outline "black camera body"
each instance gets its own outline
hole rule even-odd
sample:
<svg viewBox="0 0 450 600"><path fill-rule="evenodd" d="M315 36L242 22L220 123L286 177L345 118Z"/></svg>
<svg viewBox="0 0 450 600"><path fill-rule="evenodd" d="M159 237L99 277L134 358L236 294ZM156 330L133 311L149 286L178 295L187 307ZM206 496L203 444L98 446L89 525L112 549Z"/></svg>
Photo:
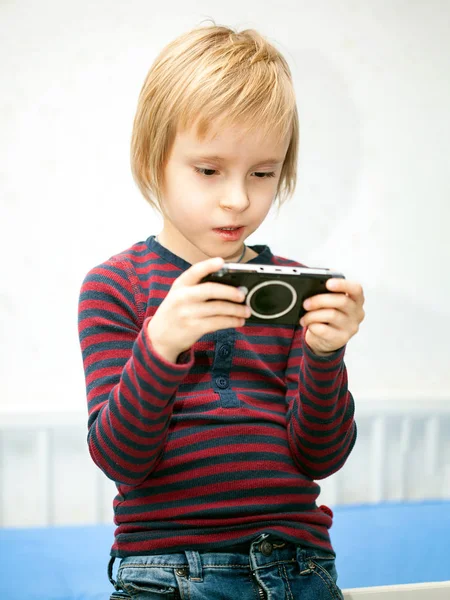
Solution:
<svg viewBox="0 0 450 600"><path fill-rule="evenodd" d="M305 299L314 295L325 293L332 293L326 287L326 281L331 278L345 278L343 274L329 269L323 269L300 267L286 267L274 265L227 263L219 270L206 276L201 282L210 281L234 286L243 289L246 295L244 303L248 305L252 312L247 321L268 324L298 325L301 318L306 312L302 306Z"/></svg>

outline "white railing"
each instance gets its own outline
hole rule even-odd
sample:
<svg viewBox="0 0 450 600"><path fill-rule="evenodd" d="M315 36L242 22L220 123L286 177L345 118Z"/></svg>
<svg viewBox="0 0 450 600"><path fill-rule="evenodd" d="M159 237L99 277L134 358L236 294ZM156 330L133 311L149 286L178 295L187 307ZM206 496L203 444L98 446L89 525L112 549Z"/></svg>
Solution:
<svg viewBox="0 0 450 600"><path fill-rule="evenodd" d="M64 524L112 523L112 500L116 492L114 484L105 477L93 463L88 453L86 439L86 413L4 413L0 414L0 526L32 526ZM436 399L414 399L358 400L356 411L358 439L352 454L341 471L320 483L322 489L319 502L330 506L366 503L378 503L383 501L450 498L450 398Z"/></svg>
<svg viewBox="0 0 450 600"><path fill-rule="evenodd" d="M450 582L433 582L421 584L384 586L343 590L345 600L440 600L448 600L450 597Z"/></svg>

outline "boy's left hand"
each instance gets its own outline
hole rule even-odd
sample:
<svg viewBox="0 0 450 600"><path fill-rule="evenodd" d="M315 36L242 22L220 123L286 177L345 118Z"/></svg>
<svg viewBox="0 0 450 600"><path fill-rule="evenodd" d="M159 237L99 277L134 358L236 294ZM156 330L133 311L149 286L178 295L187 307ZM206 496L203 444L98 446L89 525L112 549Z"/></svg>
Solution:
<svg viewBox="0 0 450 600"><path fill-rule="evenodd" d="M358 332L360 323L364 320L365 313L363 308L364 302L364 296L362 286L358 283L349 281L345 279L336 278L327 280L326 287L334 293L321 294L311 297L305 301L303 306L307 311L300 321L301 325L306 328L305 339L307 344L315 354L325 355L341 348Z"/></svg>

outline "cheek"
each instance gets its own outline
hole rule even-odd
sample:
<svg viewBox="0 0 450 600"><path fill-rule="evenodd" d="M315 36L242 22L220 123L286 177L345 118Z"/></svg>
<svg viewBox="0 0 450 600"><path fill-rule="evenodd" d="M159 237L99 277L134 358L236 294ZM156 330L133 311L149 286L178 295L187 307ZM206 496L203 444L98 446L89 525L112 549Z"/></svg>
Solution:
<svg viewBox="0 0 450 600"><path fill-rule="evenodd" d="M251 200L252 206L255 211L260 214L265 214L269 210L273 203L275 199L277 191L277 184L275 183L272 185L260 186L260 188L253 188L251 195Z"/></svg>
<svg viewBox="0 0 450 600"><path fill-rule="evenodd" d="M164 196L163 201L167 215L178 219L182 216L188 218L194 213L204 211L204 204L207 199L202 189L197 185L190 169L183 170L183 168L171 169L169 165L165 173L164 190Z"/></svg>
<svg viewBox="0 0 450 600"><path fill-rule="evenodd" d="M181 226L189 226L190 223L197 223L200 219L204 219L209 211L207 199L203 198L201 192L191 187L187 186L184 181L183 185L168 189L164 201L165 210L167 215L173 222L177 223Z"/></svg>

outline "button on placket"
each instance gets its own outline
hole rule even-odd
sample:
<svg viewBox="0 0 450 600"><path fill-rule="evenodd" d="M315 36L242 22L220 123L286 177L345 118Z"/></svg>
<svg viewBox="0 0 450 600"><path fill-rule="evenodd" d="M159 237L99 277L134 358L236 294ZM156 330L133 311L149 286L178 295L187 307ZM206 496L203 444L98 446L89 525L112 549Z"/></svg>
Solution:
<svg viewBox="0 0 450 600"><path fill-rule="evenodd" d="M229 384L229 379L225 377L221 376L216 378L216 383L219 388L224 389L228 388Z"/></svg>
<svg viewBox="0 0 450 600"><path fill-rule="evenodd" d="M219 350L219 355L223 357L228 357L230 354L231 350L229 346L225 344L221 346Z"/></svg>
<svg viewBox="0 0 450 600"><path fill-rule="evenodd" d="M214 391L219 395L219 401L222 408L240 408L240 402L235 391L232 388L232 378L231 374L232 370L233 355L236 341L236 330L230 329L216 331L215 338L216 345L215 349L213 365L211 375L211 379Z"/></svg>

